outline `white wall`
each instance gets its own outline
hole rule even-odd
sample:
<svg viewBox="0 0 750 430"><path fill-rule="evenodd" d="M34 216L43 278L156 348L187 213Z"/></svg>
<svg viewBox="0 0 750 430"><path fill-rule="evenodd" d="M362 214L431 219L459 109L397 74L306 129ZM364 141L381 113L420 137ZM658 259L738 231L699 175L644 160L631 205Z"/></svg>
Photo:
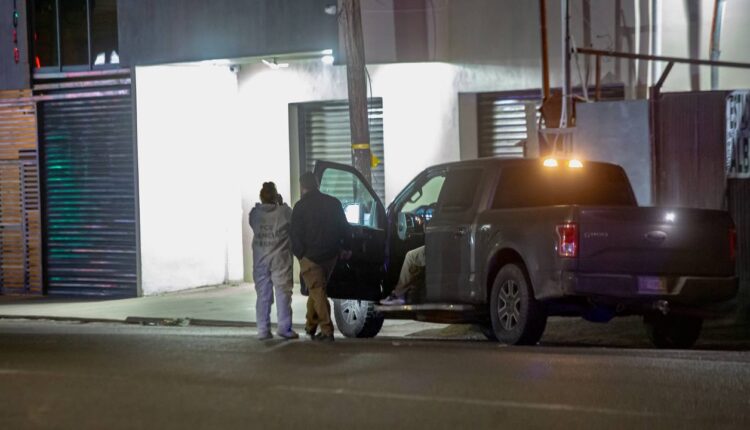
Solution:
<svg viewBox="0 0 750 430"><path fill-rule="evenodd" d="M750 63L750 49L747 42L750 37L750 0L727 0L721 36L721 61L728 61ZM687 11L683 0L663 0L663 56L689 57ZM700 59L710 59L710 42L714 0L701 0L700 5L701 18L700 29ZM720 78L720 89L750 89L750 69L719 68ZM689 65L675 65L664 86L666 91L681 91L690 89ZM701 90L710 90L710 67L699 67L701 76Z"/></svg>
<svg viewBox="0 0 750 430"><path fill-rule="evenodd" d="M272 70L258 63L241 67L238 92L235 77L223 67L155 67L138 69L138 123L141 196L141 227L144 293L220 282L241 277L252 279L251 233L245 219L257 200L261 183L273 180L288 201L291 193L291 169L289 123L289 103L347 99L345 67L325 65L317 60L293 61L288 69ZM541 87L538 2L514 0L432 0L428 9L428 57L454 62L371 64L372 96L383 98L386 178L386 201L390 201L410 179L427 166L460 159L458 93L528 89ZM371 0L363 18L370 59L385 62L396 51L391 1ZM725 26L722 60L750 61L750 50L744 49L748 27L740 25L750 19L750 8L738 6L738 2L730 2ZM636 50L638 43L615 40L613 2L592 2L592 45L604 49ZM684 56L688 53L683 0L665 0L663 54ZM560 85L560 9L557 2L547 2L552 85ZM603 61L604 82L614 82L618 75L629 80L629 66L624 60L616 71L614 59ZM750 80L746 71L723 69L722 86L747 87ZM582 0L572 0L573 33L579 45L583 44ZM622 0L625 36L636 27L635 0ZM676 68L665 89L688 89L687 70ZM709 0L702 1L703 27L710 26ZM705 68L703 80L707 83L709 70Z"/></svg>
<svg viewBox="0 0 750 430"><path fill-rule="evenodd" d="M535 0L430 0L425 2L424 13L426 17L428 48L422 60L456 63L497 64L527 68L533 67L533 88L541 88L541 50L539 2ZM615 23L615 0L590 0L590 42L592 48L627 52L656 53L650 44L650 1L620 0L621 16L619 27ZM369 62L385 63L398 61L395 16L393 8L393 0L364 0L362 4L366 55ZM750 50L746 47L750 32L750 0L728 0L721 38L721 61L750 62ZM688 20L685 0L662 0L662 19L660 25L662 34L661 55L689 58ZM551 85L561 85L561 34L561 1L547 1L547 22ZM629 90L638 80L638 61L602 58L602 83L624 83ZM708 59L714 0L698 0L700 10L700 58ZM570 0L571 33L577 46L585 46L584 0ZM723 68L719 70L721 89L750 88L750 70ZM682 91L690 89L689 66L676 65L665 85L666 91ZM710 67L701 67L701 89L710 89ZM589 86L594 84L594 58L589 61ZM649 10L644 14L649 19L641 23L640 6L647 3ZM575 61L573 67L573 85L580 85ZM585 68L586 57L580 59L581 68Z"/></svg>
<svg viewBox="0 0 750 430"><path fill-rule="evenodd" d="M535 83L533 71L518 68L484 65L455 65L443 63L401 63L368 66L372 82L372 96L383 98L386 189L386 204L417 174L426 167L440 163L459 160L460 156L459 139L458 92L509 90L531 88ZM261 64L243 66L239 76L242 145L240 157L244 167L241 174L243 214L247 214L257 201L261 183L270 180L276 182L280 192L288 198L291 192L291 169L289 141L289 103L346 99L346 69L342 66L327 66L316 60L301 62L292 62L289 68L272 70ZM246 279L251 279L251 230L243 223L243 243Z"/></svg>
<svg viewBox="0 0 750 430"><path fill-rule="evenodd" d="M142 292L147 295L242 279L241 225L242 221L238 175L241 165L237 154L237 77L225 67L211 66L156 66L136 68L137 90L138 153L139 172Z"/></svg>

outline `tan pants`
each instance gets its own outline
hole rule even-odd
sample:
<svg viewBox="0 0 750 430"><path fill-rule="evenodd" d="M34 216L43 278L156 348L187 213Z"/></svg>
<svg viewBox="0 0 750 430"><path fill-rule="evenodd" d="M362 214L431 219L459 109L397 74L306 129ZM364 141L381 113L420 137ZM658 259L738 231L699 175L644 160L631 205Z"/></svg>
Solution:
<svg viewBox="0 0 750 430"><path fill-rule="evenodd" d="M333 335L333 326L330 314L330 305L327 297L326 290L327 283L336 264L337 258L328 261L320 264L314 262L304 257L300 262L301 269L300 273L308 290L308 295L306 319L306 332L313 333L320 327L321 332L326 335Z"/></svg>
<svg viewBox="0 0 750 430"><path fill-rule="evenodd" d="M415 288L421 285L424 281L426 261L425 252L425 247L421 246L412 250L407 253L401 270L398 284L394 289L391 295L396 297L405 298L408 293Z"/></svg>

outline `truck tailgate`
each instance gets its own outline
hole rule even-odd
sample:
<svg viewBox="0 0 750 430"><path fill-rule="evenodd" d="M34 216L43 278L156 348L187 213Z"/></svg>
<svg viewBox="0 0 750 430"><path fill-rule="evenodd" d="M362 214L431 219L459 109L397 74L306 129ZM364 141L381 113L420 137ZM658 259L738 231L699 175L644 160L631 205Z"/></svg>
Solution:
<svg viewBox="0 0 750 430"><path fill-rule="evenodd" d="M580 245L578 267L579 272L620 273L659 276L731 276L734 272L734 263L730 256L730 230L734 227L728 213L721 211L677 208L673 209L644 207L638 208L592 208L580 207L578 215Z"/></svg>

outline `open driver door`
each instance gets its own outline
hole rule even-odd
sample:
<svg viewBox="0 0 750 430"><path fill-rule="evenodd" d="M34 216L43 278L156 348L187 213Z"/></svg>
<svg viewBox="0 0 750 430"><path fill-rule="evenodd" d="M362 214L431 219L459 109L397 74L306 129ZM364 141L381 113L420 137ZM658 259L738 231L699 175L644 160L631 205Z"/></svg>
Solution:
<svg viewBox="0 0 750 430"><path fill-rule="evenodd" d="M320 185L320 191L338 199L341 203L347 219L350 223L352 236L351 243L353 256L347 261L339 260L335 268L327 287L328 298L375 301L382 299L382 283L384 272L386 229L386 215L384 206L373 189L354 167L331 162L318 161L315 166L314 173Z"/></svg>

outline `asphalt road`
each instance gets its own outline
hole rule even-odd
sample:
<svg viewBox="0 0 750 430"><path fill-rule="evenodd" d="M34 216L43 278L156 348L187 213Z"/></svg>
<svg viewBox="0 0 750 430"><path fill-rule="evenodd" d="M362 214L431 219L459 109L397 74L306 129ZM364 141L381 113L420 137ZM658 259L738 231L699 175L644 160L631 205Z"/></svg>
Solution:
<svg viewBox="0 0 750 430"><path fill-rule="evenodd" d="M390 338L355 340L339 338L332 345L308 341L256 341L250 329L147 327L117 325L0 321L0 429L33 428L155 428L159 429L228 428L347 428L351 429L450 428L750 428L750 351L668 351L571 346L507 347L488 342Z"/></svg>

